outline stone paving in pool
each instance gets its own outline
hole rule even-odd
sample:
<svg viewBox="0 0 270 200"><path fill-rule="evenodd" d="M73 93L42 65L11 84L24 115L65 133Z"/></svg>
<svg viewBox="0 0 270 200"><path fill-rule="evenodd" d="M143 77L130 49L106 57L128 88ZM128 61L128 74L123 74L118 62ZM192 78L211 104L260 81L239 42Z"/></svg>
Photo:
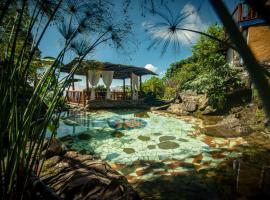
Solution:
<svg viewBox="0 0 270 200"><path fill-rule="evenodd" d="M128 178L129 182L133 182L146 180L163 175L176 175L180 173L187 173L200 170L213 168L227 159L240 156L232 150L239 145L246 144L242 138L220 138L210 137L202 134L191 124L175 118L167 116L163 116L150 112L138 115L139 112L128 111L124 112L115 112L105 111L88 114L84 114L73 116L67 118L63 117L58 130L58 136L63 139L69 148L86 153L96 154L110 163L112 167L123 173ZM68 141L66 135L70 135Z"/></svg>

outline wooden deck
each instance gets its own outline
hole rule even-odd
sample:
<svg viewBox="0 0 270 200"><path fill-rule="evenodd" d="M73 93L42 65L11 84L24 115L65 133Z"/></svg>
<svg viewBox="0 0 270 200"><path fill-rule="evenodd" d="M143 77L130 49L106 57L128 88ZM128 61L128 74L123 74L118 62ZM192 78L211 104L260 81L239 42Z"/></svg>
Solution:
<svg viewBox="0 0 270 200"><path fill-rule="evenodd" d="M89 101L88 105L86 107L87 110L105 109L126 109L131 108L146 109L150 107L145 103L143 99L138 99L140 100L116 100L118 101L112 100L101 100L103 101L97 100L93 101Z"/></svg>
<svg viewBox="0 0 270 200"><path fill-rule="evenodd" d="M132 93L130 92L111 92L111 96L110 100L106 100L106 92L96 92L95 94L96 98L97 99L89 101L91 93L91 92L84 91L78 90L68 90L70 91L66 91L67 101L69 103L75 104L83 106L99 108L106 108L123 107L127 107L131 106L132 107L136 107L136 106L140 107L140 103L141 105L143 101L143 94L139 92L139 100L132 100Z"/></svg>

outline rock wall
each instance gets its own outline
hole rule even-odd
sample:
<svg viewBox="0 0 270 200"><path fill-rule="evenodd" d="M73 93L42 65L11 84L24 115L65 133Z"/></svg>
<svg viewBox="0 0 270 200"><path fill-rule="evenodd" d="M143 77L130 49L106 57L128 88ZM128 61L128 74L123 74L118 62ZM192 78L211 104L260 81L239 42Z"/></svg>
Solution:
<svg viewBox="0 0 270 200"><path fill-rule="evenodd" d="M164 107L165 108L166 108L168 112L179 115L190 115L196 112L197 114L208 115L226 113L232 108L236 106L243 106L246 104L251 102L252 96L252 92L250 88L241 88L228 93L227 92L226 101L227 99L226 104L223 108L218 110L213 108L209 103L209 98L208 100L207 94L198 94L195 92L190 90L181 92L180 94L181 100L177 100L173 103L170 104L168 108Z"/></svg>
<svg viewBox="0 0 270 200"><path fill-rule="evenodd" d="M90 155L82 155L74 151L68 151L64 153L58 150L62 148L59 141L54 140L50 146L50 158L46 159L40 176L42 181L48 185L57 195L66 200L82 199L85 200L110 200L115 199L136 200L140 198L133 188L128 184L127 179L112 168L105 162Z"/></svg>

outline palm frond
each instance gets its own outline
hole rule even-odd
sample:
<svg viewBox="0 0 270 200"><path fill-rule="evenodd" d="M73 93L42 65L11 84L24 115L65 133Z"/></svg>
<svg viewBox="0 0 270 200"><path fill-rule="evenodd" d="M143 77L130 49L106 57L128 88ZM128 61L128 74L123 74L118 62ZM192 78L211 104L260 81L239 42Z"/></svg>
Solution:
<svg viewBox="0 0 270 200"><path fill-rule="evenodd" d="M220 39L206 33L202 31L194 29L195 23L188 18L192 17L197 14L195 9L188 11L183 11L183 10L176 15L173 15L173 13L166 5L165 7L167 11L167 14L156 10L155 14L161 18L161 21L154 23L146 23L144 26L146 31L151 35L153 42L152 41L148 47L149 50L153 47L158 47L156 46L161 45L161 55L165 55L164 54L170 45L175 52L179 52L182 45L186 43L190 44L196 39L196 35L203 35L212 39L218 42L234 49L232 45Z"/></svg>

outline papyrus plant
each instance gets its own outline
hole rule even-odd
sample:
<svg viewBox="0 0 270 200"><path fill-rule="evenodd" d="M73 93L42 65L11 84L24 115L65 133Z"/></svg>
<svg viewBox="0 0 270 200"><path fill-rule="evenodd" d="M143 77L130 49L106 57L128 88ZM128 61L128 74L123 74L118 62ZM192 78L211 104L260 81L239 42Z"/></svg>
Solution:
<svg viewBox="0 0 270 200"><path fill-rule="evenodd" d="M65 0L21 0L13 1L7 0L0 3L1 12L0 15L0 32L1 36L0 47L0 102L1 106L0 117L0 195L1 199L28 199L27 192L31 175L34 174L38 175L42 165L42 152L45 146L47 126L54 127L50 136L50 138L54 137L59 117L59 110L58 106L66 87L69 87L74 73L84 58L102 43L109 42L117 47L121 47L122 39L126 37L130 29L129 24L112 24L112 18L110 15L109 3L105 1L85 0L81 1ZM39 54L39 45L50 25L57 27L63 38L63 44L61 49L53 62L46 69L42 76L34 82L31 77L36 77L36 67L43 64ZM60 69L63 65L65 57L70 51L74 51L73 55L77 57L76 63L71 70L64 78L60 79ZM50 94L50 103L46 105L43 100L49 92Z"/></svg>

